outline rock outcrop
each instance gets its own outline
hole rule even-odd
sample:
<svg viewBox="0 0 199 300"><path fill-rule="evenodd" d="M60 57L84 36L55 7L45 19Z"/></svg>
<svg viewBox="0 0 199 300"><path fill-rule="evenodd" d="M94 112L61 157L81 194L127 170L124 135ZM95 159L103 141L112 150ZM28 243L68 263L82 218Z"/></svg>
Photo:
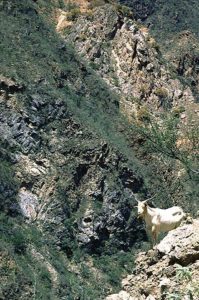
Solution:
<svg viewBox="0 0 199 300"><path fill-rule="evenodd" d="M7 154L14 165L16 178L19 183L19 189L17 194L18 204L10 204L8 209L22 214L28 222L36 222L49 236L57 246L71 252L67 243L68 227L68 220L76 215L73 226L77 229L73 232L73 238L76 238L79 244L91 251L97 252L104 242L111 239L120 249L126 249L135 242L145 237L142 226L131 213L133 203L130 199L142 186L143 182L142 178L136 175L133 170L128 167L126 159L93 132L78 123L68 111L66 105L62 100L56 99L50 102L36 94L29 95L30 103L24 109L16 107L19 103L18 97L22 90L21 86L10 80L3 78L1 82L2 93L0 97L1 112L0 117L1 138L8 146L13 148L13 153ZM122 237L118 240L113 237L115 232ZM111 173L116 171L119 176L112 178ZM139 238L135 227L140 228ZM113 189L111 185L120 187Z"/></svg>
<svg viewBox="0 0 199 300"><path fill-rule="evenodd" d="M186 30L181 32L173 39L168 43L169 47L164 52L165 58L170 61L176 70L179 75L185 78L187 82L190 86L194 93L197 100L198 100L199 90L199 42L198 37L189 30Z"/></svg>
<svg viewBox="0 0 199 300"><path fill-rule="evenodd" d="M75 46L75 50L86 59L101 77L108 83L110 87L120 95L120 105L122 110L130 117L143 104L148 105L149 110L157 110L161 107L171 107L177 105L185 105L194 99L191 90L183 85L178 79L173 76L168 66L165 65L159 52L157 43L150 35L148 29L139 25L133 20L126 17L115 7L110 5L106 5L98 8L94 11L92 16L85 16L79 17L77 21L72 27L70 33L66 36L66 40L70 42Z"/></svg>
<svg viewBox="0 0 199 300"><path fill-rule="evenodd" d="M112 295L107 297L106 300L116 300L133 299L146 300L175 299L192 299L197 300L199 296L198 284L199 282L199 219L194 219L192 223L183 225L176 229L169 232L167 236L153 249L146 252L139 253L136 262L136 267L132 274L130 275L122 281L123 291L118 294Z"/></svg>

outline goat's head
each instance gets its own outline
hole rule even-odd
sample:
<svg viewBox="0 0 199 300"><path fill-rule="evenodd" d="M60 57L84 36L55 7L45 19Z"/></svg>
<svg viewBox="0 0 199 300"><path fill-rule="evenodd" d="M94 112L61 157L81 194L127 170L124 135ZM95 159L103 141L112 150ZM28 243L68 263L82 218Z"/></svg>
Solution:
<svg viewBox="0 0 199 300"><path fill-rule="evenodd" d="M149 200L141 201L140 201L136 199L136 200L138 204L136 207L138 208L138 218L143 218L147 211L147 201Z"/></svg>

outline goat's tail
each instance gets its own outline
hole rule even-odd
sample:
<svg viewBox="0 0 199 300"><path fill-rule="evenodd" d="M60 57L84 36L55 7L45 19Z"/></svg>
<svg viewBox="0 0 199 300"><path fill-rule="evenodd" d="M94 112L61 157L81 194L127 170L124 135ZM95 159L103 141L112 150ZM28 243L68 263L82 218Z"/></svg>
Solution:
<svg viewBox="0 0 199 300"><path fill-rule="evenodd" d="M182 209L180 207L180 209L172 213L172 216L182 216L182 217L186 216L186 215Z"/></svg>

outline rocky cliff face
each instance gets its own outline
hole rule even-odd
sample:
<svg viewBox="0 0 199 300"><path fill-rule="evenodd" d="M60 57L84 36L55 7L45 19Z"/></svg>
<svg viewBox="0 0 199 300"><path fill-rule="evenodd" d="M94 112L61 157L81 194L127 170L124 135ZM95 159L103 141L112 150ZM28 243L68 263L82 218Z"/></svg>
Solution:
<svg viewBox="0 0 199 300"><path fill-rule="evenodd" d="M127 1L129 0L120 0L119 2L122 4L127 6L131 8L134 16L137 19L143 21L147 21L148 17L152 15L156 10L157 8L156 3L158 2L157 0L149 1L145 0L141 1L137 0Z"/></svg>
<svg viewBox="0 0 199 300"><path fill-rule="evenodd" d="M199 54L198 56L199 50L199 42L197 36L189 30L186 30L178 34L173 39L168 42L168 46L165 49L164 54L167 60L171 62L173 66L176 70L178 74L184 78L190 86L198 103L199 87L198 75L199 65ZM175 49L175 51L172 50Z"/></svg>
<svg viewBox="0 0 199 300"><path fill-rule="evenodd" d="M130 116L143 104L147 105L149 110L157 110L161 107L168 108L178 105L185 105L194 99L190 90L187 86L185 87L180 82L163 62L155 41L149 34L148 29L139 25L134 21L125 17L117 7L106 5L95 10L92 15L80 17L72 27L71 32L67 35L66 40L72 43L75 47L76 51L85 58L109 86L120 95L120 102L121 108L126 114Z"/></svg>
<svg viewBox="0 0 199 300"><path fill-rule="evenodd" d="M139 254L136 260L136 267L132 274L130 275L122 281L123 291L116 295L109 296L105 299L109 300L138 299L142 300L146 299L150 300L161 299L198 299L199 295L198 285L199 279L199 229L199 220L193 220L193 223L182 226L177 229L173 230L153 249Z"/></svg>
<svg viewBox="0 0 199 300"><path fill-rule="evenodd" d="M68 230L67 220L73 216L75 230L74 234L80 244L95 252L106 241L110 239L114 240L114 233L121 237L115 241L120 249L128 248L138 239L136 228L138 221L130 215L134 203L129 199L142 188L143 181L127 165L126 159L98 136L78 123L67 109L66 104L57 98L50 103L36 94L30 95L30 105L25 109L15 109L18 104L18 94L23 88L15 82L1 77L2 94L1 99L1 120L2 140L10 146L16 149L15 153L11 153L9 158L15 166L16 180L20 182L18 194L18 208L13 205L7 209L20 211L29 222L35 222L47 233L52 237L54 243L61 248L68 247L69 254L72 250L63 241ZM117 179L112 176L113 172L118 174Z"/></svg>
<svg viewBox="0 0 199 300"><path fill-rule="evenodd" d="M136 173L128 164L127 158L88 127L84 126L68 109L64 100L54 98L49 103L49 98L42 97L37 93L26 93L27 87L5 77L1 77L0 115L1 139L1 160L12 167L13 172L9 172L5 176L1 175L1 211L13 218L13 222L21 221L20 225L13 226L14 233L17 229L21 235L14 237L16 245L14 250L21 258L26 252L31 264L23 268L33 269L32 274L37 277L40 273L39 268L46 270L49 282L52 287L53 299L66 299L77 292L68 292L69 296L64 297L60 291L66 291L61 279L60 266L53 266L51 249L55 249L60 253L64 253L64 272L75 274L74 267L69 266L67 259L73 259L78 249L83 249L84 253L102 255L104 251L108 253L131 249L133 244L138 244L147 237L141 223L136 219L136 215L132 211L134 204L134 196L143 186L143 178ZM2 288L2 299L24 299L33 298L35 293L44 297L43 291L35 291L34 278L25 280L20 261L15 264L12 252L5 252L2 248L3 266L9 264L13 266L6 269L6 274L12 274L14 267L17 278L21 278L21 287L20 291L14 288L11 293L9 284L14 285L11 275ZM31 238L32 233L22 233L24 228L34 228L39 232ZM21 100L28 96L29 102L25 107ZM34 245L38 238L42 240L40 246ZM1 162L1 169L4 174L7 170ZM6 234L10 234L10 229L1 229ZM79 276L81 279L81 272L77 266ZM60 258L56 257L55 262L59 262ZM44 283L41 277L39 285ZM46 244L45 248L39 248ZM38 270L35 265L39 265Z"/></svg>
<svg viewBox="0 0 199 300"><path fill-rule="evenodd" d="M179 73L175 72L170 63L172 60L170 55L167 63L158 48L156 41L152 37L148 29L135 21L120 7L116 5L105 5L95 9L90 13L79 17L69 30L67 34L63 34L64 39L73 45L78 54L84 59L118 96L119 110L131 121L142 121L151 114L157 120L162 113L180 111L179 116L181 120L177 129L188 125L187 121L191 115L192 120L198 119L198 106L195 102L196 99L195 94L186 82L185 78L180 81ZM179 177L175 172L168 177ZM179 133L180 139L184 134ZM188 68L187 64L183 72ZM196 74L194 70L189 72ZM193 120L193 126L197 127Z"/></svg>
<svg viewBox="0 0 199 300"><path fill-rule="evenodd" d="M135 134L128 119L133 119L144 104L150 112L165 110L176 105L187 105L193 102L193 96L189 88L171 75L168 67L163 61L155 43L146 30L125 15L118 6L106 5L81 16L74 22L68 34L61 33L59 37L46 17L54 13L54 5L61 1L44 2L44 1L26 1L2 1L0 15L3 21L0 29L3 39L1 47L2 63L2 74L0 78L0 143L0 209L2 244L0 251L2 259L2 268L1 281L5 283L0 289L0 298L5 299L94 299L103 299L108 292L118 287L119 277L127 269L132 259L131 252L134 247L138 247L147 237L142 223L137 220L134 208L135 202L134 193L140 193L145 197L161 187L167 197L167 206L173 203L172 194L184 191L178 177L174 182L174 189L166 189L172 181L171 169L172 161L162 170L157 162L145 167L146 150L142 147L143 139L138 139L137 148L143 148L137 159L132 141Z"/></svg>
<svg viewBox="0 0 199 300"><path fill-rule="evenodd" d="M171 1L164 2L159 0L151 1L144 0L140 1L135 0L131 1L125 0L121 0L120 3L128 6L132 11L136 19L147 26L150 33L156 39L159 44L161 51L168 61L172 62L173 66L180 76L187 79L187 83L194 93L197 98L198 96L198 70L198 45L199 41L198 36L198 23L194 21L198 18L198 3L194 1L186 1L175 3Z"/></svg>

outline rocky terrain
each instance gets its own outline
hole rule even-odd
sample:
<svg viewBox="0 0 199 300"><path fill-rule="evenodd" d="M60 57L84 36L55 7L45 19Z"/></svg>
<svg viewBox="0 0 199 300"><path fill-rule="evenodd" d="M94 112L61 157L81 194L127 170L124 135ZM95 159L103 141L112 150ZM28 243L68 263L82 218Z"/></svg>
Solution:
<svg viewBox="0 0 199 300"><path fill-rule="evenodd" d="M198 299L199 295L198 283L199 281L199 220L194 219L191 224L184 225L168 233L168 234L155 248L148 251L139 253L136 262L136 266L131 275L122 280L123 291L118 294L112 295L107 297L106 300L125 300L146 299L150 300L161 299Z"/></svg>
<svg viewBox="0 0 199 300"><path fill-rule="evenodd" d="M167 112L179 115L178 131L176 145L181 145L182 137L184 134L184 129L190 123L193 129L198 127L197 121L199 114L197 100L197 76L196 67L191 66L193 61L190 56L186 56L185 62L180 63L182 56L181 49L186 46L177 47L180 54L176 59L172 60L172 54L167 56L168 61L165 61L154 38L150 35L150 31L142 24L135 21L132 17L129 11L120 6L106 4L95 9L90 13L83 14L77 18L67 32L63 32L62 35L65 40L73 45L78 53L95 71L119 97L119 109L131 123L135 125L136 121L141 123L150 120L151 116L155 117L155 122ZM195 83L195 88L184 81L191 77ZM176 164L173 176L178 177L182 169L175 173L178 168ZM182 71L183 80L178 76L181 63ZM175 72L172 66L175 62L178 66ZM140 142L139 137L137 141L132 141L133 145ZM187 38L184 38L184 44L187 44ZM184 195L180 194L181 202ZM146 136L151 135L147 131ZM192 153L191 148L187 152ZM173 142L176 137L172 137ZM178 43L180 46L181 38ZM178 52L175 52L176 58Z"/></svg>
<svg viewBox="0 0 199 300"><path fill-rule="evenodd" d="M142 188L143 179L128 167L126 159L109 145L95 134L75 121L72 114L68 111L65 103L60 99L56 99L50 103L36 94L30 95L30 106L26 109L16 109L18 94L24 89L15 82L1 77L2 94L1 99L1 120L2 140L16 151L9 154L9 160L14 164L16 181L20 183L18 194L18 208L13 205L7 208L17 212L21 211L24 217L31 222L38 222L40 227L49 231L50 235L54 232L52 236L58 245L62 243L66 228L64 222L67 218L81 210L81 214L75 222L78 229L77 238L80 243L96 251L102 242L106 240L117 230L117 234L125 235L129 229L131 236L137 222L135 218L131 219L132 225L129 224L133 202L129 199ZM120 238L121 248L128 248L133 241L129 236L129 244L125 244ZM117 180L111 174L116 171L118 175ZM112 188L116 183L119 189ZM5 187L5 196L8 192ZM137 234L135 230L134 241Z"/></svg>
<svg viewBox="0 0 199 300"><path fill-rule="evenodd" d="M83 16L78 18L77 22L71 28L70 33L66 36L66 40L73 44L80 55L84 57L109 86L120 95L120 107L130 118L142 105L146 105L149 110L157 110L161 107L169 109L174 106L180 105L185 106L194 100L190 87L183 85L171 71L168 66L163 63L156 41L151 37L147 28L138 24L133 20L126 17L117 7L107 5L96 9L91 17Z"/></svg>
<svg viewBox="0 0 199 300"><path fill-rule="evenodd" d="M1 32L2 40L0 45L1 61L0 90L0 188L1 273L0 299L44 299L83 300L104 299L106 295L119 291L121 277L130 273L133 266L136 249L150 245L142 222L136 218L135 194L142 199L155 194L155 206L168 207L176 203L195 214L198 208L198 150L197 125L198 108L193 90L189 84L184 83L163 59L156 43L146 28L135 21L129 11L115 4L108 4L90 7L86 1L69 4L64 1L4 1L0 2ZM164 118L165 114L171 117L171 122ZM56 17L63 13L62 21ZM121 293L131 293L130 288ZM189 123L189 114L193 117ZM160 257L155 251L154 257Z"/></svg>
<svg viewBox="0 0 199 300"><path fill-rule="evenodd" d="M166 59L170 60L173 66L176 70L178 74L184 78L189 84L198 102L198 91L199 87L198 74L199 65L198 67L198 58L199 42L197 36L190 31L186 30L176 35L174 39L171 39L168 43L168 47L165 51L165 55ZM175 53L171 50L172 46L175 50Z"/></svg>
<svg viewBox="0 0 199 300"><path fill-rule="evenodd" d="M156 39L165 58L171 62L174 68L180 76L185 79L192 89L195 94L195 97L198 97L198 49L199 45L198 30L198 24L196 20L198 17L198 5L197 1L181 1L175 2L171 0L165 2L160 0L150 1L146 0L140 1L134 0L130 1L126 0L120 0L120 3L128 6L132 11L135 18L147 27L151 35Z"/></svg>

